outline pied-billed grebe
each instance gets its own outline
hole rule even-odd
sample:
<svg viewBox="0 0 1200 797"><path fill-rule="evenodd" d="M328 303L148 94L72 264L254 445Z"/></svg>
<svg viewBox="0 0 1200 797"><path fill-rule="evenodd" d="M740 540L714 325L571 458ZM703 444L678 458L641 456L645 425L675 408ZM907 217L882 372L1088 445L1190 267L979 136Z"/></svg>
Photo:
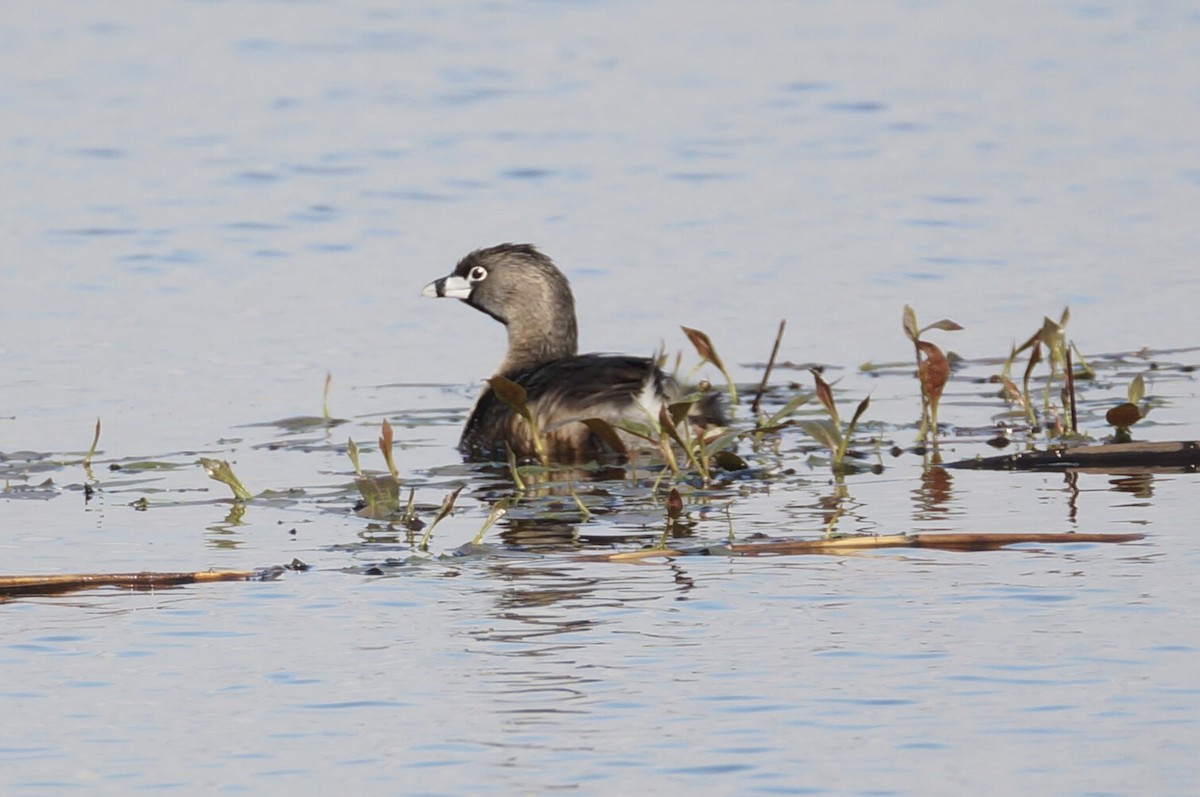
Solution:
<svg viewBox="0 0 1200 797"><path fill-rule="evenodd" d="M450 274L425 286L423 296L458 298L504 324L508 332L508 351L496 372L525 388L526 402L544 436L550 460L563 464L612 459L612 450L583 421L598 417L614 425L623 420L645 425L651 416L657 422L661 407L682 396L674 380L662 373L652 359L633 356L577 353L577 331L574 301L567 279L551 260L531 245L504 244L468 253ZM485 386L465 426L459 447L471 460L503 460L510 448L520 460L536 457L528 424ZM714 393L693 404L690 419L699 428L722 425L723 419ZM626 444L633 448L633 438L626 437Z"/></svg>

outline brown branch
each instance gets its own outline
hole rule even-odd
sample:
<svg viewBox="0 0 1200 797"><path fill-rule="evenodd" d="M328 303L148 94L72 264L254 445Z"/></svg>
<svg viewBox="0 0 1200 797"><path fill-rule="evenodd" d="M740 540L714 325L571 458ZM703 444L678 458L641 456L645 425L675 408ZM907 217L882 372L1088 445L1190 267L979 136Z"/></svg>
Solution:
<svg viewBox="0 0 1200 797"><path fill-rule="evenodd" d="M688 549L666 549L656 548L580 557L588 561L635 562L648 559L703 555L753 556L771 555L836 554L888 548L928 548L952 551L970 551L995 550L1011 545L1025 543L1058 544L1083 543L1115 543L1141 540L1145 535L1137 533L1012 533L929 533L855 536L829 539L760 542Z"/></svg>
<svg viewBox="0 0 1200 797"><path fill-rule="evenodd" d="M105 586L113 586L126 589L142 590L187 584L219 581L248 580L262 576L261 571L208 570L210 571L168 573L150 572L107 574L65 574L22 576L0 576L0 597L8 595L51 594Z"/></svg>

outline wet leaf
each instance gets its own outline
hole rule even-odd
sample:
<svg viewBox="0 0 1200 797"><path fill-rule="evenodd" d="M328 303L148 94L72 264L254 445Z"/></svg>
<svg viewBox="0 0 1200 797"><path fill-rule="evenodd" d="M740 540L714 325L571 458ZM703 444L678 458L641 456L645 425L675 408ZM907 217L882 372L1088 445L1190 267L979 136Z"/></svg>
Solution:
<svg viewBox="0 0 1200 797"><path fill-rule="evenodd" d="M727 449L731 446L742 436L743 432L736 430L731 430L718 434L710 439L706 436L703 446L705 452L716 453Z"/></svg>
<svg viewBox="0 0 1200 797"><path fill-rule="evenodd" d="M582 421L596 437L600 439L604 445L615 453L624 456L628 455L627 448L617 431L608 421L598 418L590 418Z"/></svg>
<svg viewBox="0 0 1200 797"><path fill-rule="evenodd" d="M671 519L676 519L681 515L683 508L683 501L678 489L672 487L668 495L666 504L668 517Z"/></svg>
<svg viewBox="0 0 1200 797"><path fill-rule="evenodd" d="M936 405L939 400L950 373L949 362L939 347L927 341L918 341L916 345L924 357L918 367L918 376L921 384L921 388L931 404Z"/></svg>
<svg viewBox="0 0 1200 797"><path fill-rule="evenodd" d="M731 450L725 449L716 452L713 456L713 461L722 469L728 471L738 471L747 469L749 465L743 458Z"/></svg>
<svg viewBox="0 0 1200 797"><path fill-rule="evenodd" d="M233 472L230 463L224 460L211 459L202 457L198 461L204 468L209 477L230 487L236 499L240 501L250 500L253 496L244 486Z"/></svg>
<svg viewBox="0 0 1200 797"><path fill-rule="evenodd" d="M502 498L494 503L488 517L472 541L471 545L479 545L489 529L505 514L514 502L512 498Z"/></svg>
<svg viewBox="0 0 1200 797"><path fill-rule="evenodd" d="M331 372L327 372L324 383L323 396L323 418L328 421L332 418L329 410L329 395L331 386L332 378Z"/></svg>
<svg viewBox="0 0 1200 797"><path fill-rule="evenodd" d="M621 419L615 426L621 430L633 436L653 443L657 442L658 436L656 432L649 425L639 423L625 419Z"/></svg>
<svg viewBox="0 0 1200 797"><path fill-rule="evenodd" d="M1105 417L1108 424L1118 428L1127 428L1138 422L1142 417L1140 409L1136 404L1127 402L1118 405L1108 410Z"/></svg>
<svg viewBox="0 0 1200 797"><path fill-rule="evenodd" d="M460 492L464 489L465 485L460 485L445 497L442 505L434 519L426 529L420 541L418 546L420 550L427 550L428 543L433 530L443 519L451 514L456 500Z"/></svg>
<svg viewBox="0 0 1200 797"><path fill-rule="evenodd" d="M351 461L354 470L356 474L361 475L362 473L359 456L359 450L353 439L348 438L347 447L347 454Z"/></svg>
<svg viewBox="0 0 1200 797"><path fill-rule="evenodd" d="M817 442L832 452L838 450L842 437L840 429L831 421L827 419L807 419L796 421L796 425Z"/></svg>
<svg viewBox="0 0 1200 797"><path fill-rule="evenodd" d="M354 483L366 506L357 512L358 516L374 519L380 519L390 517L399 511L400 505L398 480L390 475L374 476L359 475L355 478Z"/></svg>

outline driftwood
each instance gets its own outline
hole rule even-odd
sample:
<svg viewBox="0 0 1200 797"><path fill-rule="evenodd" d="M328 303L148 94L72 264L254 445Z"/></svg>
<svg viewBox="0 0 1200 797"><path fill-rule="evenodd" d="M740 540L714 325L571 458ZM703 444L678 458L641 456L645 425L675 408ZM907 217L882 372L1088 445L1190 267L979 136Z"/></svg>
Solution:
<svg viewBox="0 0 1200 797"><path fill-rule="evenodd" d="M1136 470L1155 470L1183 472L1196 471L1200 466L1200 441L1174 441L1170 442L1138 442L1095 445L1057 446L1046 450L1024 451L1008 455L962 460L944 464L948 468L996 470L1088 470L1102 472Z"/></svg>
<svg viewBox="0 0 1200 797"><path fill-rule="evenodd" d="M0 576L0 597L16 595L51 594L105 586L113 586L126 589L141 590L195 583L220 581L249 580L263 577L263 571L210 570L206 571L176 573L146 572L111 574L67 574L20 576Z"/></svg>
<svg viewBox="0 0 1200 797"><path fill-rule="evenodd" d="M1137 533L1013 533L929 533L858 536L814 540L770 541L684 549L649 548L641 550L579 557L584 560L619 562L701 555L748 556L818 554L836 554L887 548L929 548L952 551L970 551L993 550L1020 543L1066 544L1075 543L1115 543L1141 540L1145 535Z"/></svg>

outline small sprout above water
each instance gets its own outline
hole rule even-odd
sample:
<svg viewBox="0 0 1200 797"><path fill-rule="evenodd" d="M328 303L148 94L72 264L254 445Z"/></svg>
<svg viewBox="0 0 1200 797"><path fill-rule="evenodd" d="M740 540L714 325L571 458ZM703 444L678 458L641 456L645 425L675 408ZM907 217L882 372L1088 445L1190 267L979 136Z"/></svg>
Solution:
<svg viewBox="0 0 1200 797"><path fill-rule="evenodd" d="M839 477L846 472L844 459L858 422L869 406L870 398L866 397L859 403L851 420L843 429L831 388L816 369L810 369L816 384L816 395L829 414L831 419L805 420L797 420L795 424L816 441L830 450L832 471Z"/></svg>
<svg viewBox="0 0 1200 797"><path fill-rule="evenodd" d="M549 468L550 464L548 452L536 416L528 406L527 393L524 387L516 382L502 375L496 375L487 380L496 397L511 409L526 422L529 430L532 444L540 462L544 468Z"/></svg>
<svg viewBox="0 0 1200 797"><path fill-rule="evenodd" d="M916 343L918 350L923 357L919 360L918 374L927 414L922 419L922 427L919 433L919 438L924 439L927 432L931 433L936 442L938 435L938 406L950 373L949 363L943 352L933 343L921 340Z"/></svg>
<svg viewBox="0 0 1200 797"><path fill-rule="evenodd" d="M738 395L735 384L707 334L702 331L684 326L680 327L693 345L701 359L710 363L719 370L727 381L731 404L738 405Z"/></svg>
<svg viewBox="0 0 1200 797"><path fill-rule="evenodd" d="M428 549L428 544L433 530L443 519L451 514L456 500L465 485L460 485L445 497L442 505L434 519L426 529L418 545L418 550L425 551Z"/></svg>
<svg viewBox="0 0 1200 797"><path fill-rule="evenodd" d="M393 429L388 421L384 419L381 425L381 435L379 439L380 449L390 474L394 479L398 479L398 471L394 462L393 455L394 434Z"/></svg>
<svg viewBox="0 0 1200 797"><path fill-rule="evenodd" d="M937 408L950 371L949 362L943 352L935 345L922 339L921 335L930 330L958 331L964 328L956 322L945 318L924 327L919 327L912 307L906 304L903 310L902 324L905 333L915 348L918 377L921 389L922 411L918 440L925 440L931 432L936 442L938 430L937 425Z"/></svg>
<svg viewBox="0 0 1200 797"><path fill-rule="evenodd" d="M246 501L251 500L253 496L245 487L234 473L229 462L225 460L219 460L201 457L199 461L209 477L230 487L237 501Z"/></svg>
<svg viewBox="0 0 1200 797"><path fill-rule="evenodd" d="M512 499L504 498L494 503L488 517L483 525L472 540L472 545L479 545L482 541L487 532L508 510L513 503Z"/></svg>
<svg viewBox="0 0 1200 797"><path fill-rule="evenodd" d="M101 432L101 421L98 416L95 426L93 440L82 462L86 476L89 481L93 480L93 475L91 469L91 462L96 452ZM90 498L91 494L89 491L86 497ZM85 486L90 490L90 485Z"/></svg>
<svg viewBox="0 0 1200 797"><path fill-rule="evenodd" d="M1131 382L1127 391L1127 401L1117 405L1108 410L1105 417L1108 424L1115 427L1114 442L1131 442L1131 427L1143 418L1146 414L1141 404L1145 394L1144 381L1142 375L1138 373Z"/></svg>
<svg viewBox="0 0 1200 797"><path fill-rule="evenodd" d="M390 470L388 474L375 476L362 472L359 449L352 439L347 440L347 454L351 461L355 474L354 484L362 498L362 503L356 509L356 513L363 517L374 519L389 518L399 512L400 506L399 492L400 488L398 476L390 457L391 427L385 419L379 445ZM405 522L411 526L414 517L411 512L404 515Z"/></svg>

